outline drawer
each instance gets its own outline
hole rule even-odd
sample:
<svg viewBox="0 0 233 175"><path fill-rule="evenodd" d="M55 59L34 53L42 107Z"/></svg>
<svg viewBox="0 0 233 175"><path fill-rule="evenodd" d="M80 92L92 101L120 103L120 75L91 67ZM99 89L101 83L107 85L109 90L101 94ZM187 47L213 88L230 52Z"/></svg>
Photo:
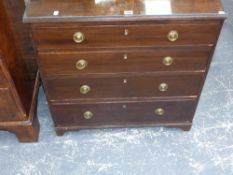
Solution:
<svg viewBox="0 0 233 175"><path fill-rule="evenodd" d="M1 88L0 93L0 122L3 121L3 122L8 121L13 121L20 120L19 115L18 117L19 111L19 109L18 111L17 106L12 94L9 89L6 89L2 90Z"/></svg>
<svg viewBox="0 0 233 175"><path fill-rule="evenodd" d="M80 75L90 74L123 73L143 72L174 71L205 71L207 64L209 56L211 52L212 47L176 47L172 48L158 48L130 50L130 49L115 50L105 51L107 50L97 51L86 51L63 53L58 52L54 53L39 53L39 62L42 72L45 76L77 74Z"/></svg>
<svg viewBox="0 0 233 175"><path fill-rule="evenodd" d="M107 48L126 47L161 46L189 45L200 44L215 44L221 26L219 21L207 22L209 23L203 22L191 21L183 24L173 22L160 24L146 25L141 25L140 23L137 25L118 25L86 26L68 27L64 24L65 27L56 28L56 26L49 28L34 28L32 31L33 37L37 46L39 50L55 49L68 50L72 49L95 48Z"/></svg>
<svg viewBox="0 0 233 175"><path fill-rule="evenodd" d="M172 100L168 101L160 101L126 102L105 103L87 104L60 104L50 106L53 113L53 117L55 122L56 127L60 126L65 127L79 126L80 128L97 127L110 127L140 125L140 126L151 125L161 123L161 124L168 123L191 122L193 118L195 112L196 104L196 100Z"/></svg>
<svg viewBox="0 0 233 175"><path fill-rule="evenodd" d="M128 75L126 76L96 77L81 78L73 76L65 76L54 79L45 79L45 83L46 87L47 95L50 101L82 100L105 99L109 100L113 99L146 98L159 97L182 96L196 96L200 93L200 89L203 82L203 74L177 74L173 73L168 75L148 75L132 76Z"/></svg>

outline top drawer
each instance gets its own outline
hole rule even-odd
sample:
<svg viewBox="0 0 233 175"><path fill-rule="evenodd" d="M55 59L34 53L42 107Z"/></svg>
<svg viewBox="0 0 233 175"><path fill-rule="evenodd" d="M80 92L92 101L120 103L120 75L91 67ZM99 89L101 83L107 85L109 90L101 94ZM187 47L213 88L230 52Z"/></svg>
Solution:
<svg viewBox="0 0 233 175"><path fill-rule="evenodd" d="M129 47L163 46L185 45L204 44L213 44L216 42L218 34L220 29L220 25L219 21L212 21L207 23L205 22L192 21L185 23L179 23L173 22L147 25L138 23L138 25L111 25L89 26L82 26L66 25L64 24L65 27L57 26L49 27L33 28L32 33L37 46L39 50L54 49L61 49L65 50L72 49L95 48Z"/></svg>

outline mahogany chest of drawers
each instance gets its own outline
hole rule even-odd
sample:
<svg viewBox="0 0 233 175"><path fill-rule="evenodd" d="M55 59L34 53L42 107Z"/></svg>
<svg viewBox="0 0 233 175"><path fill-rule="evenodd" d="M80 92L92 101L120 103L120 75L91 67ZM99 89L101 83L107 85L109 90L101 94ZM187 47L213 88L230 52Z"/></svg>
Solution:
<svg viewBox="0 0 233 175"><path fill-rule="evenodd" d="M31 24L32 35L38 54L38 62L46 94L55 125L57 135L63 135L65 131L83 128L126 127L147 126L157 126L178 127L184 130L190 130L198 101L225 16L220 3L218 0L121 0L98 1L90 0L86 1L76 0L71 1L47 0L33 0L28 4L23 21Z"/></svg>

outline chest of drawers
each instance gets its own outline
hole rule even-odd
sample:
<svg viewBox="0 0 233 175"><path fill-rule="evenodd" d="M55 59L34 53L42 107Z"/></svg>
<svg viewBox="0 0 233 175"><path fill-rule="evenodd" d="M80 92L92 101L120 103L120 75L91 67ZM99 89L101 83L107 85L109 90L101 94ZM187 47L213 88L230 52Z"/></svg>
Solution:
<svg viewBox="0 0 233 175"><path fill-rule="evenodd" d="M190 130L198 101L225 16L219 0L167 0L161 1L157 0L93 1L95 0L83 1L79 0L62 2L57 0L34 0L29 3L25 14L24 21L30 23L32 35L38 54L38 62L50 108L58 135L63 135L65 131L83 128L128 127L149 126L157 126L178 127L184 130Z"/></svg>

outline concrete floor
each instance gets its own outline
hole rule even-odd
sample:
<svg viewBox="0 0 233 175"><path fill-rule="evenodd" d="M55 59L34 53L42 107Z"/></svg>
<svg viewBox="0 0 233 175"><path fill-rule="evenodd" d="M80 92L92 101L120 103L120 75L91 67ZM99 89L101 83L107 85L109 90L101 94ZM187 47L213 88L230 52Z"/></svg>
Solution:
<svg viewBox="0 0 233 175"><path fill-rule="evenodd" d="M57 137L54 131L53 124L42 88L40 91L38 109L39 118L41 125L40 138L38 143L30 144L20 144L12 133L0 131L0 175L108 175L195 175L233 175L233 15L233 0L223 0L225 10L228 14L228 18L225 23L219 41L204 88L195 117L193 126L191 132L184 132L178 129L155 128L115 129L106 129L84 130L77 132L68 132L62 137Z"/></svg>

